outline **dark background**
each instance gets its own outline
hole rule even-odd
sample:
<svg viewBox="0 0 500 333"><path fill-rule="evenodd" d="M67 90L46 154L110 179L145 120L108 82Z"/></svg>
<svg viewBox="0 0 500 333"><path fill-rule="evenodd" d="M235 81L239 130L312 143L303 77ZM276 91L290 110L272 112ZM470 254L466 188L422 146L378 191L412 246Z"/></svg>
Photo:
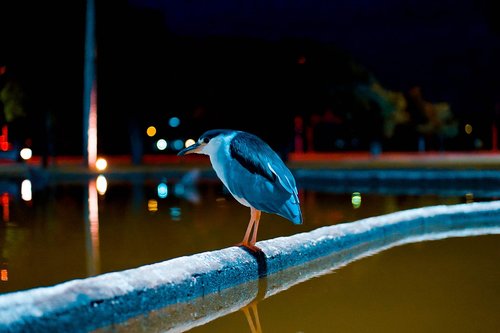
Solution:
<svg viewBox="0 0 500 333"><path fill-rule="evenodd" d="M315 123L318 142L315 150L368 149L372 140L382 140L385 149L417 150L416 136L383 139L380 107L371 102L361 103L355 89L377 82L386 89L407 95L412 87L419 87L425 100L433 103L448 102L459 125L460 133L443 146L427 146L435 149L462 150L491 148L491 127L497 120L499 98L500 20L494 1L401 1L391 0L361 1L262 1L246 2L224 1L132 1L96 2L99 152L103 154L129 154L131 133L138 132L146 153L156 153L153 140L145 136L145 128L153 123L167 140L194 138L209 128L232 128L253 131L284 153L293 149L294 117L301 116L306 126ZM36 153L46 148L48 140L52 141L55 154L82 154L82 108L85 1L0 1L0 64L8 70L0 78L0 89L7 80L16 80L23 89L23 105L26 116L9 125L12 133L31 145ZM326 110L333 110L334 116L326 127L313 119L323 119ZM174 129L167 127L170 116L180 117L181 125ZM468 122L474 126L473 136L464 136L463 126ZM351 144L320 144L341 137Z"/></svg>

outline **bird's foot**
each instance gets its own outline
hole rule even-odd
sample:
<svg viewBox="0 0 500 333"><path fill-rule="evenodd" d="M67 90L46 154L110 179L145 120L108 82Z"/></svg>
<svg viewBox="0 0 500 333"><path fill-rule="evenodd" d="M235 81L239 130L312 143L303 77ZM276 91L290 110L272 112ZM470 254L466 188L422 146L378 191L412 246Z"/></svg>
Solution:
<svg viewBox="0 0 500 333"><path fill-rule="evenodd" d="M257 252L262 252L262 250L258 247L253 244L251 244L246 242L242 242L235 245L239 247L244 247L252 252L256 253Z"/></svg>

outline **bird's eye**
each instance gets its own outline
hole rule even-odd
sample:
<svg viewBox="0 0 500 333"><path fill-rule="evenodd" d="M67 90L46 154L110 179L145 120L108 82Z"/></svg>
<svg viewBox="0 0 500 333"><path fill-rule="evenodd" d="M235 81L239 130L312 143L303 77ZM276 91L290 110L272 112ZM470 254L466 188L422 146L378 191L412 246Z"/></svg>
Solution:
<svg viewBox="0 0 500 333"><path fill-rule="evenodd" d="M204 137L202 140L202 142L206 144L207 143L211 140L207 137Z"/></svg>

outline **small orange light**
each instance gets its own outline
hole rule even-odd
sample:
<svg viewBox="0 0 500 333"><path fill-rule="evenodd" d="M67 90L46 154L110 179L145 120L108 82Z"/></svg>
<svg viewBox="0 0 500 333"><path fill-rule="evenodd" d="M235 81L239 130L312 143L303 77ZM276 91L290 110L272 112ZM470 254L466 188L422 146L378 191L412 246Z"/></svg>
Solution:
<svg viewBox="0 0 500 333"><path fill-rule="evenodd" d="M148 202L148 211L153 212L159 211L158 210L158 204L157 200L153 199L150 199Z"/></svg>
<svg viewBox="0 0 500 333"><path fill-rule="evenodd" d="M149 137L153 137L156 133L157 131L155 127L154 126L150 126L148 127L146 132Z"/></svg>
<svg viewBox="0 0 500 333"><path fill-rule="evenodd" d="M3 281L8 281L8 271L7 269L3 269L1 270L0 271L0 280Z"/></svg>

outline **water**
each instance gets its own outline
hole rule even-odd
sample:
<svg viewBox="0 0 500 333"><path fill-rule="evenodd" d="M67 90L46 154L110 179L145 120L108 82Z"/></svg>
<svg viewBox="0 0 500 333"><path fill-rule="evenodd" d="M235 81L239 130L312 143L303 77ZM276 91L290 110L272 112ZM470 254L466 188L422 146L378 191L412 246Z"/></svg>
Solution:
<svg viewBox="0 0 500 333"><path fill-rule="evenodd" d="M57 182L32 191L31 200L26 201L12 194L3 194L2 221L0 225L0 259L4 276L0 284L0 293L56 284L67 280L86 277L101 273L126 269L185 255L232 246L242 240L249 217L249 209L236 202L218 181L205 181L190 189L165 179L134 183L109 180L104 194L98 194L96 182ZM314 229L321 226L357 220L366 217L384 214L403 209L439 204L451 204L464 202L465 197L442 197L435 195L381 195L360 193L361 201L357 209L352 201L353 193L324 193L304 189L300 193L305 224L297 226L276 215L264 214L258 236L260 240L289 235Z"/></svg>
<svg viewBox="0 0 500 333"><path fill-rule="evenodd" d="M329 274L306 281L271 297L255 301L262 332L497 332L500 327L500 282L500 235L450 239L406 245L396 248L356 261ZM189 331L196 332L252 332L243 308Z"/></svg>
<svg viewBox="0 0 500 333"><path fill-rule="evenodd" d="M30 194L15 191L21 187L20 182L3 188L0 229L0 293L51 285L72 279L135 267L180 256L227 247L241 241L249 219L249 209L238 204L225 190L219 181L210 179L193 183L177 179L161 179L138 181L108 180L105 190L101 180L48 183L44 186L34 186ZM498 298L500 270L497 264L500 255L499 236L482 236L406 245L357 261L330 274L304 282L271 297L256 296L247 313L251 314L257 309L262 330L271 332L390 331L461 331L489 331L500 326L494 314L500 309ZM276 215L264 214L259 234L261 240L312 230L321 226L353 221L406 209L442 204L453 204L489 199L476 197L467 190L458 190L441 195L434 193L415 194L363 192L363 187L342 188L338 193L329 188L329 192L304 185L299 189L305 223L299 227ZM252 331L244 311L237 306L225 315L198 327L190 327L191 331L219 332ZM161 310L103 330L134 331L157 331ZM267 279L256 282L260 287Z"/></svg>

